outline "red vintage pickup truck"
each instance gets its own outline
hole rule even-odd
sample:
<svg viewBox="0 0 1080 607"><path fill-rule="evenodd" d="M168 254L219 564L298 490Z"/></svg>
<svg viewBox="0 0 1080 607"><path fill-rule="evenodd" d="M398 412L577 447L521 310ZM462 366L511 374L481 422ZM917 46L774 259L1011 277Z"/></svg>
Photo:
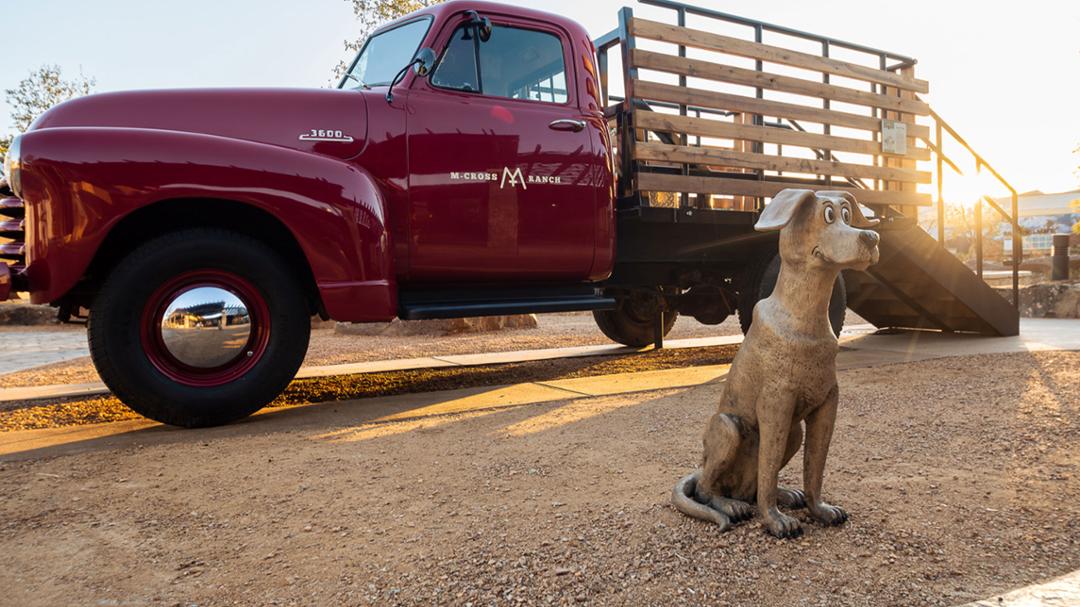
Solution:
<svg viewBox="0 0 1080 607"><path fill-rule="evenodd" d="M617 342L640 347L661 339L680 312L716 324L738 310L746 328L753 305L775 279L775 236L754 234L752 227L763 200L786 186L844 189L859 172L896 180L921 178L917 171L827 163L791 165L761 147L774 139L796 145L818 136L830 149L876 150L881 143L774 128L753 110L766 103L780 115L795 106L686 89L686 76L712 74L697 59L673 63L636 48L635 35L704 48L728 39L635 19L623 8L618 28L595 42L571 19L513 6L458 0L422 10L383 26L368 39L336 90L242 89L145 91L98 94L65 102L42 115L10 148L0 199L7 265L0 264L0 292L29 291L34 302L56 305L63 320L87 320L92 357L103 380L120 399L148 418L183 426L217 425L249 415L276 397L294 376L306 354L312 314L349 323L591 309L601 330ZM925 84L884 70L846 67L836 60L794 53L776 59L911 88ZM621 43L625 98L608 105L608 51ZM756 141L737 149L688 147L694 130ZM679 74L679 85L639 84L638 62ZM831 119L874 130L881 121L818 108ZM838 283L830 313L837 331L844 314L844 286ZM879 94L871 103L916 111L920 105ZM852 191L880 204L885 193L870 187ZM717 75L752 80L753 71L734 67ZM896 191L899 204L922 204L915 193ZM649 1L678 7L681 22L689 9L666 0ZM732 52L748 56L756 50L735 45Z"/></svg>

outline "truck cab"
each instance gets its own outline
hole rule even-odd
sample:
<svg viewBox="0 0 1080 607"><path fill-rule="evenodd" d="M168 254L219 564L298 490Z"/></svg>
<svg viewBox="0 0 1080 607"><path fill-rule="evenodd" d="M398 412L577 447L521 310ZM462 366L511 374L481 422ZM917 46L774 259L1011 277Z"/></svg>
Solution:
<svg viewBox="0 0 1080 607"><path fill-rule="evenodd" d="M389 102L372 101L378 112L394 115L404 134L406 179L399 204L390 204L391 223L397 234L394 256L395 273L402 284L526 281L574 282L599 280L611 273L614 249L610 146L598 93L591 41L581 27L569 20L538 12L470 2L450 2L390 24L370 37L340 84L343 89L376 91ZM413 69L388 93L397 71L423 48L435 61L424 75ZM356 161L369 167L363 155Z"/></svg>

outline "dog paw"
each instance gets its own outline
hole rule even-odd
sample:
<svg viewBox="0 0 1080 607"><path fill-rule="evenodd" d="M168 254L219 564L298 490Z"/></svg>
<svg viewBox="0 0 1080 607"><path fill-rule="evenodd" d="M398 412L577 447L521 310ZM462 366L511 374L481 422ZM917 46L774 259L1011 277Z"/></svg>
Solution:
<svg viewBox="0 0 1080 607"><path fill-rule="evenodd" d="M815 520L824 525L834 526L844 524L848 519L848 514L842 508L825 503L822 503L818 505L810 508L810 514Z"/></svg>
<svg viewBox="0 0 1080 607"><path fill-rule="evenodd" d="M747 503L736 499L721 497L715 497L710 500L709 505L713 508L725 514L734 522L740 522L752 518L754 511L753 507Z"/></svg>
<svg viewBox="0 0 1080 607"><path fill-rule="evenodd" d="M806 507L806 499L805 494L802 490L780 487L779 486L777 496L778 504L789 509L800 509Z"/></svg>
<svg viewBox="0 0 1080 607"><path fill-rule="evenodd" d="M784 514L777 511L769 514L765 521L765 527L768 533L773 536L778 538L785 539L796 538L802 535L802 529L798 520L793 517Z"/></svg>

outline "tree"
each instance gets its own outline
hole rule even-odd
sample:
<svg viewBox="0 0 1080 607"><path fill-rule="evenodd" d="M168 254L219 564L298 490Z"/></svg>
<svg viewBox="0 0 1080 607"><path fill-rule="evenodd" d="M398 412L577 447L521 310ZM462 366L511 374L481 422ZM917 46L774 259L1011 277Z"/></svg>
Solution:
<svg viewBox="0 0 1080 607"><path fill-rule="evenodd" d="M347 0L353 4L353 10L361 26L360 37L351 41L347 40L343 43L347 51L351 53L358 52L367 36L384 23L420 9L429 7L440 3L445 0ZM340 78L348 68L348 64L342 60L334 70L334 78Z"/></svg>
<svg viewBox="0 0 1080 607"><path fill-rule="evenodd" d="M1080 214L1080 199L1077 199L1070 202L1070 206L1074 211L1075 213ZM1075 234L1080 235L1080 221L1078 221L1073 224L1071 231Z"/></svg>
<svg viewBox="0 0 1080 607"><path fill-rule="evenodd" d="M11 108L11 117L18 132L25 132L36 118L55 105L72 98L89 94L97 82L92 78L87 78L81 74L77 77L70 80L63 79L60 67L56 65L43 65L17 84L16 88L5 90L6 101ZM6 134L0 141L0 154L6 153L12 137Z"/></svg>

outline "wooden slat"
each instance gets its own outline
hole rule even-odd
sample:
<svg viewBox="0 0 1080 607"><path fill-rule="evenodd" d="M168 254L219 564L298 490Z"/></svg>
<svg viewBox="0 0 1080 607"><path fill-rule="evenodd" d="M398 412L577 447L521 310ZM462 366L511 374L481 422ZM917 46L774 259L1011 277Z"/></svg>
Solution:
<svg viewBox="0 0 1080 607"><path fill-rule="evenodd" d="M639 37L706 50L713 51L822 72L853 79L884 84L921 93L927 93L930 87L926 81L913 78L909 79L893 73L870 67L773 46L688 28L635 18L629 24L631 34Z"/></svg>
<svg viewBox="0 0 1080 607"><path fill-rule="evenodd" d="M701 165L758 169L819 175L838 176L862 179L880 179L899 182L920 183L931 183L931 173L905 168L883 167L810 159L741 152L713 147L696 147L639 142L635 145L634 158L639 160L697 164Z"/></svg>
<svg viewBox="0 0 1080 607"><path fill-rule="evenodd" d="M911 126L914 122L914 117L908 114L885 111L885 117L906 123L909 133L906 144L910 147L915 145L916 139L910 135ZM907 168L915 168L916 162L902 157L883 157L885 166ZM912 191L916 189L914 185L907 183L886 183L884 189L889 190ZM913 99L917 96L910 91L885 87L885 93L896 95L900 97ZM899 207L899 211L907 217L917 217L918 210L914 208L907 208ZM910 78L914 78L914 66L907 66L900 72Z"/></svg>
<svg viewBox="0 0 1080 607"><path fill-rule="evenodd" d="M878 132L881 127L881 120L873 117L830 110L819 109L791 103L759 99L730 94L676 86L645 81L635 80L633 84L634 96L639 99L662 101L684 105L692 105L717 109L780 117ZM929 126L913 124L908 126L908 136L929 138Z"/></svg>
<svg viewBox="0 0 1080 607"><path fill-rule="evenodd" d="M659 113L646 111L636 111L634 117L636 127L656 131L680 133L737 140L757 141L816 149L855 153L868 155L881 154L881 144L875 141L805 132L782 128L737 124L724 121ZM930 150L926 148L909 146L907 156L916 160L929 160L931 156Z"/></svg>
<svg viewBox="0 0 1080 607"><path fill-rule="evenodd" d="M919 205L926 206L932 205L930 195L913 192L867 190L836 185L807 185L770 181L760 181L731 178L639 173L636 177L638 190L645 191L712 193L714 194L771 197L786 188L799 188L815 190L839 190L851 192L861 204Z"/></svg>
<svg viewBox="0 0 1080 607"><path fill-rule="evenodd" d="M703 60L686 58L639 49L634 49L631 54L634 67L656 70L675 74L774 90L843 102L887 109L919 115L929 115L929 105L919 100L889 96L828 84L725 65Z"/></svg>

